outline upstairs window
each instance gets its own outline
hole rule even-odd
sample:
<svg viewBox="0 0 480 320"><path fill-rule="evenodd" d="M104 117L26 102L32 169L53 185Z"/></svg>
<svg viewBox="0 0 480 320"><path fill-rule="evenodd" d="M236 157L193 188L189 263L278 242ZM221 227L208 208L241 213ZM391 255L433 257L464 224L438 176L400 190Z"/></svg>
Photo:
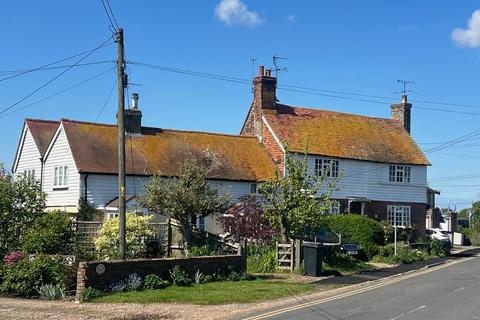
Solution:
<svg viewBox="0 0 480 320"><path fill-rule="evenodd" d="M315 158L314 167L314 171L316 176L322 176L325 172L325 176L333 178L334 177L338 177L339 171L339 161L330 159Z"/></svg>
<svg viewBox="0 0 480 320"><path fill-rule="evenodd" d="M387 221L391 224L395 226L395 225L401 227L409 227L411 224L411 207L407 206L389 205L387 208Z"/></svg>
<svg viewBox="0 0 480 320"><path fill-rule="evenodd" d="M390 182L401 183L410 183L411 179L411 168L410 166L398 165L390 165L389 170L389 180Z"/></svg>
<svg viewBox="0 0 480 320"><path fill-rule="evenodd" d="M29 170L24 170L24 177L28 179L34 179L35 177L35 169L27 169Z"/></svg>
<svg viewBox="0 0 480 320"><path fill-rule="evenodd" d="M54 168L54 188L64 188L68 187L68 166L58 166Z"/></svg>

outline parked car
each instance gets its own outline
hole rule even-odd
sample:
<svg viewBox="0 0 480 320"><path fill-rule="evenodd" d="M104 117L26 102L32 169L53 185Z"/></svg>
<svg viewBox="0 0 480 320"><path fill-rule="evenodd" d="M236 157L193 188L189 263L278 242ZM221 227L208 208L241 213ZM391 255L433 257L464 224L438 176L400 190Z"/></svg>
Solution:
<svg viewBox="0 0 480 320"><path fill-rule="evenodd" d="M345 238L335 232L327 229L323 229L318 232L315 235L311 240L316 243L321 243L325 246L335 247L345 254L352 255L358 255L362 247L351 239Z"/></svg>
<svg viewBox="0 0 480 320"><path fill-rule="evenodd" d="M427 229L426 232L428 237L433 240L448 241L450 241L450 237L448 232L442 230L437 228L433 229Z"/></svg>

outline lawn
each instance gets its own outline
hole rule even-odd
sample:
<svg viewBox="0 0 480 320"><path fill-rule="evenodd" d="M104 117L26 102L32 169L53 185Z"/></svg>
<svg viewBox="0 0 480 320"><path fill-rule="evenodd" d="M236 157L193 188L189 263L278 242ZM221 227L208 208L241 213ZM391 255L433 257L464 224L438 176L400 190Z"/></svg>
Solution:
<svg viewBox="0 0 480 320"><path fill-rule="evenodd" d="M108 295L93 299L92 302L111 303L145 303L168 302L180 302L198 304L219 304L255 302L289 296L316 290L316 285L306 283L292 282L273 280L258 279L250 281L233 281L213 282L185 287L172 286L164 289L125 292Z"/></svg>

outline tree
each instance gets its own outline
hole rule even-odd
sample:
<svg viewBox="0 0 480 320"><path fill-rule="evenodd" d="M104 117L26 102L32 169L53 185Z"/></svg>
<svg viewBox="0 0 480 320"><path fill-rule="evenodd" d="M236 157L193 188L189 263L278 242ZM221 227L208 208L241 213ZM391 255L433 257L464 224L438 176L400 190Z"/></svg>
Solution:
<svg viewBox="0 0 480 320"><path fill-rule="evenodd" d="M326 224L323 214L332 205L331 195L337 179L328 177L329 168L323 171L321 176L308 173L307 158L306 153L303 159L296 155L291 155L287 150L285 159L286 177L281 177L277 172L275 177L259 185L259 192L265 202L264 207L265 214L272 224L279 227L283 243L288 243L290 238L297 238L310 237L313 233ZM325 186L325 191L319 195L318 192L322 186Z"/></svg>
<svg viewBox="0 0 480 320"><path fill-rule="evenodd" d="M272 227L268 219L264 216L263 207L257 200L256 195L245 195L240 198L238 203L227 210L219 219L225 231L231 233L238 243L241 239L247 239L254 242L264 244L271 243L272 239L278 234L278 229Z"/></svg>
<svg viewBox="0 0 480 320"><path fill-rule="evenodd" d="M217 191L210 188L207 182L207 176L215 167L214 163L206 159L200 160L196 157L192 157L181 164L178 170L178 177L164 178L160 176L156 175L152 177L147 185L144 193L139 199L139 204L151 211L156 212L178 221L183 240L183 246L186 257L188 255L188 251L191 244L192 234L192 222L198 217L205 217L212 214L222 212L226 209L229 203L229 197L224 195L219 195Z"/></svg>
<svg viewBox="0 0 480 320"><path fill-rule="evenodd" d="M41 190L39 182L35 179L19 176L15 179L8 173L0 163L0 251L11 251L19 248L23 234L33 222L36 217L43 214L45 207L45 201L46 195Z"/></svg>

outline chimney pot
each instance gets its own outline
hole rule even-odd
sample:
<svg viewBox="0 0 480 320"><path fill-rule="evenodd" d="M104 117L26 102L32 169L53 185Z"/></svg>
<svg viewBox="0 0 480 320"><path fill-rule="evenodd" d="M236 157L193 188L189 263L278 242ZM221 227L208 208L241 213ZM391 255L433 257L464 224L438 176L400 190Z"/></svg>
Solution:
<svg viewBox="0 0 480 320"><path fill-rule="evenodd" d="M262 65L258 67L259 72L259 76L263 76L264 74L264 66Z"/></svg>
<svg viewBox="0 0 480 320"><path fill-rule="evenodd" d="M267 69L266 71L266 75L267 77L271 77L271 69Z"/></svg>
<svg viewBox="0 0 480 320"><path fill-rule="evenodd" d="M138 109L138 105L139 95L138 93L133 93L132 95L132 99L131 108L136 110Z"/></svg>

